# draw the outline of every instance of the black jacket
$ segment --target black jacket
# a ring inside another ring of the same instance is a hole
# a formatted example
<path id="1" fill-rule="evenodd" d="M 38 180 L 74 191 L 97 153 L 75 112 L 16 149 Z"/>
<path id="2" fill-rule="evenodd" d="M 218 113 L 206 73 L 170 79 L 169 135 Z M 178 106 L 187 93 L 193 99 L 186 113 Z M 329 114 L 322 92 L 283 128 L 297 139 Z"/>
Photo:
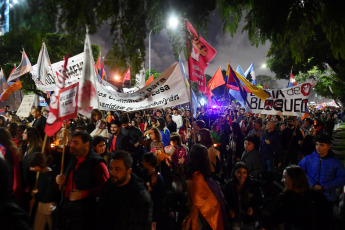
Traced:
<path id="1" fill-rule="evenodd" d="M 132 173 L 130 182 L 122 187 L 118 187 L 109 180 L 105 184 L 101 193 L 97 206 L 97 213 L 96 217 L 97 225 L 97 229 L 114 229 L 139 230 L 141 229 L 150 230 L 152 221 L 152 203 L 149 192 L 145 188 L 143 183 L 136 175 Z"/>

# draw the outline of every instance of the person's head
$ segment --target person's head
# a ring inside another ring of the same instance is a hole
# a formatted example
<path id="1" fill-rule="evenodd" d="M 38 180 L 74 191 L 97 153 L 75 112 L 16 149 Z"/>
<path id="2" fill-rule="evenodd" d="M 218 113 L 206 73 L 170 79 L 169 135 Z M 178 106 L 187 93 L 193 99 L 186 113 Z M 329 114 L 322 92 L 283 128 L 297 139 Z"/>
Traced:
<path id="1" fill-rule="evenodd" d="M 4 109 L 6 113 L 8 110 L 9 112 L 9 107 L 10 109 L 9 105 L 5 105 Z"/>
<path id="2" fill-rule="evenodd" d="M 190 126 L 190 124 L 189 119 L 185 118 L 183 120 L 183 125 L 185 128 L 189 128 Z"/>
<path id="3" fill-rule="evenodd" d="M 199 131 L 201 129 L 206 127 L 206 125 L 204 121 L 202 120 L 196 120 L 195 123 L 195 131 Z"/>
<path id="4" fill-rule="evenodd" d="M 187 117 L 191 117 L 192 115 L 191 116 L 191 112 L 188 108 L 188 110 L 186 110 L 186 115 Z"/>
<path id="5" fill-rule="evenodd" d="M 137 119 L 134 119 L 131 121 L 131 125 L 134 127 L 138 127 L 138 123 Z"/>
<path id="6" fill-rule="evenodd" d="M 170 144 L 173 146 L 181 146 L 182 142 L 181 137 L 178 133 L 174 132 L 172 134 L 171 132 L 170 139 Z"/>
<path id="7" fill-rule="evenodd" d="M 106 139 L 104 137 L 100 136 L 97 136 L 93 138 L 92 143 L 93 148 L 95 152 L 99 155 L 105 154 L 106 152 Z"/>
<path id="8" fill-rule="evenodd" d="M 166 114 L 166 118 L 167 122 L 171 122 L 172 121 L 172 117 L 169 113 L 167 116 Z"/>
<path id="9" fill-rule="evenodd" d="M 157 120 L 157 118 L 153 116 L 151 118 L 151 124 L 156 124 Z"/>
<path id="10" fill-rule="evenodd" d="M 198 171 L 202 174 L 205 180 L 209 178 L 211 173 L 210 168 L 210 163 L 208 155 L 208 150 L 204 145 L 200 144 L 194 144 L 190 151 L 188 163 L 190 176 L 195 172 Z"/>
<path id="11" fill-rule="evenodd" d="M 211 130 L 214 132 L 218 132 L 220 129 L 220 125 L 219 121 L 214 121 L 212 125 Z"/>
<path id="12" fill-rule="evenodd" d="M 143 117 L 141 116 L 140 116 L 136 118 L 138 119 L 137 120 L 138 124 L 145 122 L 144 121 Z"/>
<path id="13" fill-rule="evenodd" d="M 256 121 L 255 119 L 254 125 L 255 126 L 253 126 L 255 130 L 259 130 L 261 128 L 262 124 L 261 120 L 257 119 Z"/>
<path id="14" fill-rule="evenodd" d="M 46 154 L 42 154 L 41 152 L 34 152 L 30 162 L 29 161 L 30 170 L 35 172 L 40 171 L 45 168 L 49 165 L 48 160 L 48 158 Z"/>
<path id="15" fill-rule="evenodd" d="M 173 108 L 173 113 L 174 115 L 178 115 L 178 108 L 176 107 Z"/>
<path id="16" fill-rule="evenodd" d="M 164 130 L 165 126 L 166 126 L 165 121 L 163 118 L 158 118 L 156 124 L 158 129 L 160 130 Z"/>
<path id="17" fill-rule="evenodd" d="M 111 111 L 107 111 L 107 116 L 111 116 L 112 115 Z"/>
<path id="18" fill-rule="evenodd" d="M 6 120 L 4 116 L 0 116 L 0 127 L 6 127 Z"/>
<path id="19" fill-rule="evenodd" d="M 312 124 L 312 120 L 309 118 L 305 118 L 304 123 L 305 126 L 310 126 Z"/>
<path id="20" fill-rule="evenodd" d="M 294 121 L 293 117 L 288 117 L 287 120 L 287 126 L 292 129 L 294 128 Z"/>
<path id="21" fill-rule="evenodd" d="M 31 111 L 31 115 L 36 119 L 40 118 L 41 116 L 41 110 L 38 108 L 33 108 Z"/>
<path id="22" fill-rule="evenodd" d="M 244 140 L 244 148 L 246 152 L 249 152 L 253 150 L 254 149 L 255 137 L 252 135 L 248 135 L 250 136 L 246 136 Z"/>
<path id="23" fill-rule="evenodd" d="M 156 116 L 160 118 L 160 117 L 164 116 L 163 115 L 161 110 L 157 110 L 156 112 Z"/>
<path id="24" fill-rule="evenodd" d="M 21 140 L 23 137 L 23 133 L 27 127 L 25 126 L 27 125 L 22 124 L 18 126 L 17 129 L 17 135 L 16 136 L 18 140 Z"/>
<path id="25" fill-rule="evenodd" d="M 135 114 L 135 118 L 136 118 L 142 115 L 140 113 L 139 111 L 136 111 Z"/>
<path id="26" fill-rule="evenodd" d="M 307 178 L 303 169 L 296 165 L 291 165 L 286 168 L 283 172 L 282 182 L 285 186 L 285 191 L 293 190 L 294 191 L 299 193 L 303 193 L 308 190 L 310 189 L 309 183 Z"/>
<path id="27" fill-rule="evenodd" d="M 8 129 L 12 137 L 15 138 L 17 134 L 17 132 L 18 124 L 14 122 L 12 122 L 8 124 Z"/>
<path id="28" fill-rule="evenodd" d="M 123 116 L 121 119 L 121 127 L 124 128 L 128 128 L 129 126 L 129 120 L 128 116 Z"/>
<path id="29" fill-rule="evenodd" d="M 280 122 L 281 120 L 281 119 L 280 115 L 276 115 L 274 118 L 274 119 L 276 122 Z"/>
<path id="30" fill-rule="evenodd" d="M 116 136 L 120 133 L 121 129 L 121 122 L 117 120 L 112 120 L 110 124 L 110 130 L 111 134 L 116 135 Z"/>
<path id="31" fill-rule="evenodd" d="M 236 122 L 232 122 L 230 126 L 231 131 L 232 131 L 235 136 L 239 136 L 242 135 L 242 132 L 240 127 L 238 123 Z"/>
<path id="32" fill-rule="evenodd" d="M 23 133 L 23 140 L 24 140 L 30 145 L 28 146 L 32 146 L 32 148 L 36 146 L 41 146 L 42 140 L 40 134 L 40 133 L 36 128 L 32 127 L 27 127 L 25 131 Z"/>
<path id="33" fill-rule="evenodd" d="M 198 130 L 198 139 L 199 143 L 207 147 L 208 148 L 212 146 L 213 144 L 212 137 L 211 139 L 211 134 L 210 130 L 209 130 L 205 128 Z"/>
<path id="34" fill-rule="evenodd" d="M 237 183 L 243 185 L 246 180 L 247 180 L 248 176 L 248 169 L 247 165 L 243 162 L 240 161 L 235 164 L 232 171 L 232 177 L 236 184 Z"/>
<path id="35" fill-rule="evenodd" d="M 156 128 L 151 128 L 150 130 L 152 131 L 149 133 L 150 137 L 150 139 L 154 140 L 158 142 L 161 142 L 162 140 L 161 134 L 159 130 Z"/>
<path id="36" fill-rule="evenodd" d="M 276 123 L 272 121 L 268 121 L 270 122 L 267 122 L 266 129 L 269 133 L 270 132 L 274 131 L 276 127 Z"/>
<path id="37" fill-rule="evenodd" d="M 110 169 L 110 178 L 112 183 L 119 187 L 123 186 L 130 182 L 131 175 L 132 169 L 132 165 L 133 161 L 131 155 L 127 151 L 121 150 L 117 150 L 114 154 L 111 161 L 109 171 Z"/>
<path id="38" fill-rule="evenodd" d="M 314 141 L 315 141 L 316 145 L 316 151 L 321 157 L 325 157 L 328 153 L 328 152 L 331 148 L 331 138 L 326 134 L 321 134 L 317 136 Z"/>
<path id="39" fill-rule="evenodd" d="M 148 152 L 144 154 L 142 158 L 142 164 L 145 169 L 154 168 L 157 166 L 157 157 L 152 152 Z"/>
<path id="40" fill-rule="evenodd" d="M 99 109 L 93 109 L 91 112 L 91 121 L 90 119 L 91 124 L 95 124 L 97 121 L 101 119 L 103 115 L 101 110 Z"/>
<path id="41" fill-rule="evenodd" d="M 14 151 L 17 149 L 15 144 L 10 133 L 6 128 L 2 127 L 0 127 L 0 144 L 4 146 L 6 148 L 12 149 Z"/>
<path id="42" fill-rule="evenodd" d="M 77 132 L 72 136 L 72 140 L 70 146 L 70 152 L 75 155 L 81 157 L 82 157 L 88 154 L 89 151 L 91 146 L 92 146 L 92 137 L 86 132 Z"/>

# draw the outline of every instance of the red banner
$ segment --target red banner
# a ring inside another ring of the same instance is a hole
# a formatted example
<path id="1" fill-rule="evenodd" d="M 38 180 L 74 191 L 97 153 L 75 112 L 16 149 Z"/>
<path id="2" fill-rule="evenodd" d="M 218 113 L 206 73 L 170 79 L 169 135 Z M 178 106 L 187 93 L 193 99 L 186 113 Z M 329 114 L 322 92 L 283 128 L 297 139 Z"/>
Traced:
<path id="1" fill-rule="evenodd" d="M 216 54 L 216 50 L 211 46 L 200 36 L 198 34 L 190 23 L 186 19 L 186 26 L 188 33 L 188 37 L 187 42 L 192 42 L 192 45 L 188 46 L 192 49 L 189 52 L 188 66 L 189 72 L 189 77 L 190 81 L 197 81 L 200 91 L 206 93 L 206 81 L 204 72 L 207 67 L 209 63 L 214 57 Z"/>

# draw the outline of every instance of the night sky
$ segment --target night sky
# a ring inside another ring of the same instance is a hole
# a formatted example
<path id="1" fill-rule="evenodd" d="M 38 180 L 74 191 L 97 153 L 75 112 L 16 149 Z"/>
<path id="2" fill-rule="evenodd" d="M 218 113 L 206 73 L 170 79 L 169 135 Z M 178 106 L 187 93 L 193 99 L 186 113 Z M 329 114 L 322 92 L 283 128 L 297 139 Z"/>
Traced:
<path id="1" fill-rule="evenodd" d="M 252 62 L 254 62 L 256 76 L 261 75 L 275 76 L 276 75 L 267 68 L 260 67 L 269 59 L 266 57 L 270 44 L 268 41 L 265 45 L 256 46 L 252 46 L 248 38 L 247 32 L 242 32 L 244 21 L 241 22 L 236 34 L 232 38 L 229 32 L 222 34 L 221 24 L 221 20 L 217 14 L 210 16 L 210 22 L 206 37 L 201 31 L 201 34 L 209 44 L 213 46 L 217 50 L 217 54 L 211 62 L 205 72 L 206 74 L 213 75 L 219 67 L 226 70 L 228 59 L 231 65 L 235 70 L 239 64 L 245 72 Z M 169 43 L 168 36 L 165 29 L 158 34 L 151 34 L 151 67 L 157 71 L 162 72 L 172 64 L 175 60 L 173 54 L 171 45 Z M 91 43 L 100 45 L 102 49 L 102 57 L 107 53 L 111 46 L 109 30 L 107 25 L 103 25 L 97 33 L 91 36 Z M 147 34 L 146 43 L 146 51 L 145 68 L 148 69 L 149 63 L 149 40 Z M 287 84 L 287 80 L 279 80 L 278 83 L 280 87 L 285 88 Z M 185 67 L 187 70 L 187 64 L 183 52 L 180 53 Z"/>

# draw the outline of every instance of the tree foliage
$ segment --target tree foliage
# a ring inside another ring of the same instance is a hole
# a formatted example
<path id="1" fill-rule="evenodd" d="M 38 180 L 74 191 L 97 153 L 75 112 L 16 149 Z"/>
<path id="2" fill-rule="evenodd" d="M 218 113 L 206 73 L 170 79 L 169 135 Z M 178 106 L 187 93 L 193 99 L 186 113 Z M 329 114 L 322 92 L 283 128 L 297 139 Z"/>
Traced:
<path id="1" fill-rule="evenodd" d="M 15 64 L 17 67 L 21 61 L 21 51 L 23 47 L 32 65 L 36 64 L 41 46 L 39 47 L 32 46 L 26 36 L 26 34 L 31 30 L 21 27 L 20 29 L 11 31 L 0 37 L 0 48 L 1 52 L 0 59 L 0 65 L 3 69 L 6 77 L 8 78 Z M 84 40 L 79 39 L 71 35 L 67 35 L 52 33 L 46 33 L 43 39 L 45 41 L 49 56 L 52 64 L 53 63 L 60 61 L 69 53 L 73 56 L 83 52 L 84 48 Z M 46 95 L 44 92 L 38 90 L 32 78 L 30 72 L 20 77 L 23 87 L 24 93 L 32 92 L 43 97 L 47 100 Z M 97 45 L 92 45 L 93 58 L 97 58 L 101 48 Z M 71 40 L 74 40 L 73 46 L 69 44 Z"/>

